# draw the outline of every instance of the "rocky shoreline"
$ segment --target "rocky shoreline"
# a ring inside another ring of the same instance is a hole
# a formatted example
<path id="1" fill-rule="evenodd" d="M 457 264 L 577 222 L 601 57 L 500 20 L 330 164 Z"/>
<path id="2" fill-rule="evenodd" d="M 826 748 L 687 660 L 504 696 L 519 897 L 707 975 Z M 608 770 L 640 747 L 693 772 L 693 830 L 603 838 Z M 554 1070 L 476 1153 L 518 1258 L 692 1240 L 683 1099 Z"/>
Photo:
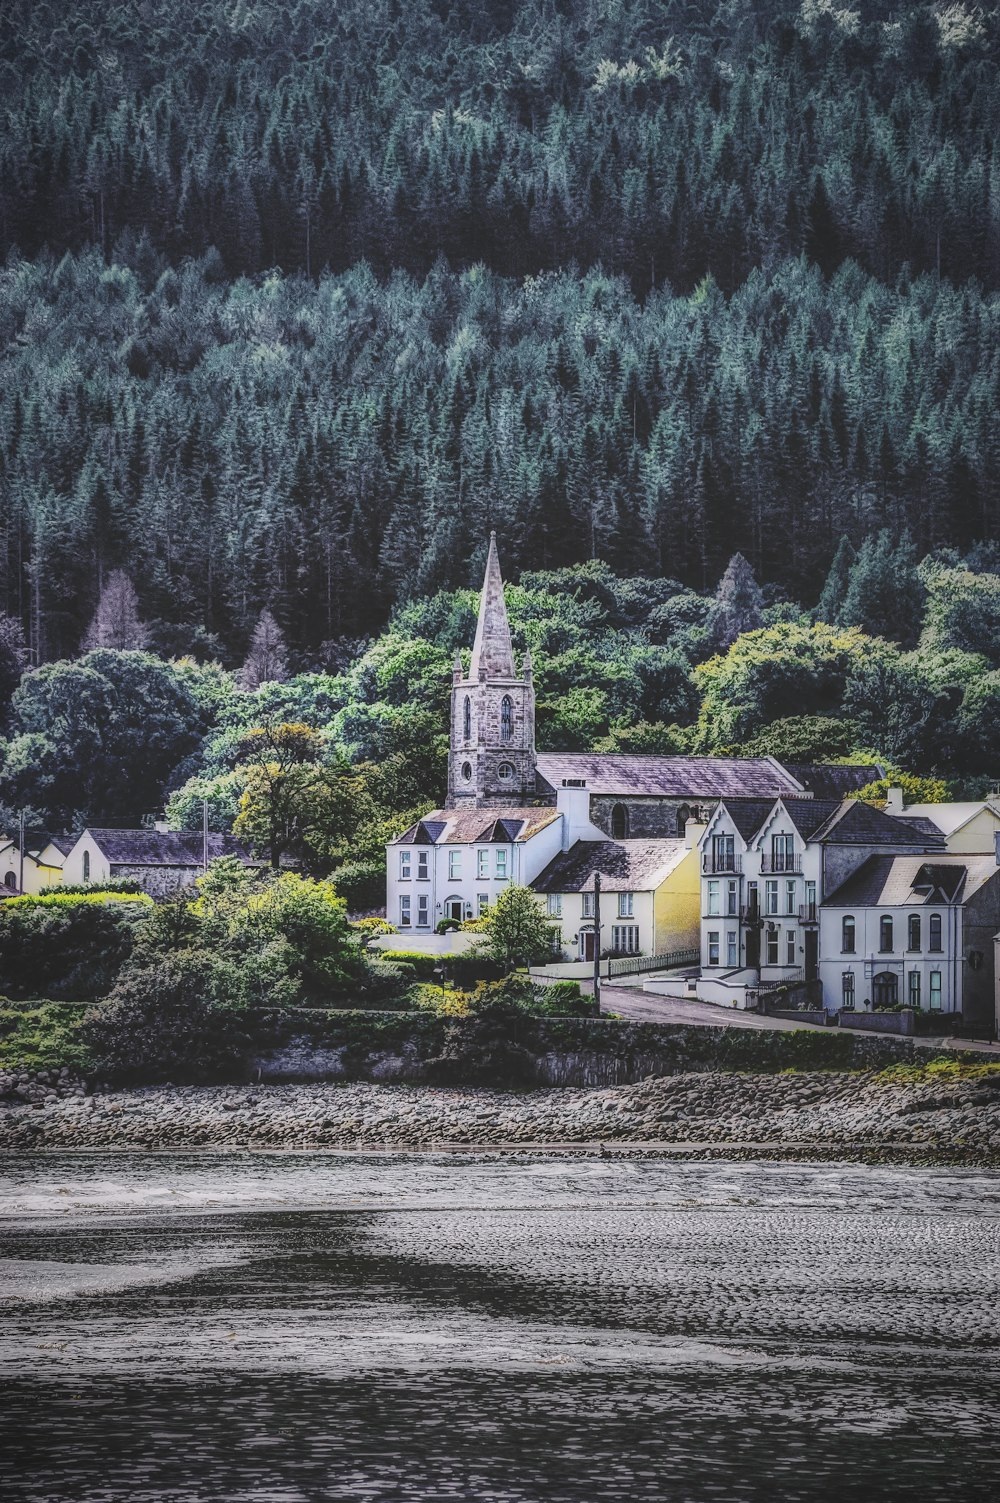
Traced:
<path id="1" fill-rule="evenodd" d="M 43 1080 L 13 1077 L 0 1082 L 0 1150 L 184 1150 L 191 1149 L 312 1150 L 577 1149 L 718 1154 L 721 1150 L 799 1158 L 870 1157 L 906 1161 L 934 1159 L 1000 1165 L 1000 1072 L 979 1079 L 887 1080 L 874 1072 L 769 1074 L 711 1072 L 652 1077 L 633 1085 L 600 1089 L 553 1088 L 520 1092 L 478 1088 L 319 1083 L 256 1086 L 160 1087 L 94 1093 L 90 1085 L 64 1074 Z"/>

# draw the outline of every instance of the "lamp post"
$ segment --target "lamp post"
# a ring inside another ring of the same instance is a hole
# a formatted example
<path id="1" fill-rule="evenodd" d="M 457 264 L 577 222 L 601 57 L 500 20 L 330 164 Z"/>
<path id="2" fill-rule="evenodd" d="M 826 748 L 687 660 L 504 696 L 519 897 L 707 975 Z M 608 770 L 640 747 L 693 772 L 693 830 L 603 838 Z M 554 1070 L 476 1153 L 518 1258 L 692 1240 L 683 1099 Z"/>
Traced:
<path id="1" fill-rule="evenodd" d="M 594 970 L 593 991 L 597 1012 L 601 1012 L 601 986 L 600 967 L 601 945 L 601 917 L 600 912 L 601 882 L 600 873 L 595 873 L 594 900 L 594 932 L 595 936 L 594 951 Z"/>

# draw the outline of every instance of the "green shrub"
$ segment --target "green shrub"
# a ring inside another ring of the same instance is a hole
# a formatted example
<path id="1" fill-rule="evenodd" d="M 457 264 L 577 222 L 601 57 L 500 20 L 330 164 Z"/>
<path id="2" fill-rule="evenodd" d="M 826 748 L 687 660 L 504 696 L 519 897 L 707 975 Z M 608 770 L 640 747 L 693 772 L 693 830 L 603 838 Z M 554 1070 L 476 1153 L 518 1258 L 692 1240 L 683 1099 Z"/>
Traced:
<path id="1" fill-rule="evenodd" d="M 59 901 L 20 898 L 0 905 L 0 988 L 16 996 L 44 996 L 59 1000 L 91 1000 L 107 993 L 133 948 L 135 923 L 149 910 L 150 900 L 120 897 L 114 900 L 92 901 L 78 897 L 60 897 Z"/>
<path id="2" fill-rule="evenodd" d="M 384 862 L 370 861 L 346 862 L 333 872 L 331 879 L 338 895 L 346 901 L 348 912 L 355 913 L 384 907 L 386 896 L 386 870 Z"/>
<path id="3" fill-rule="evenodd" d="M 7 900 L 5 907 L 17 909 L 42 908 L 68 908 L 106 905 L 111 904 L 136 905 L 141 908 L 153 907 L 153 899 L 145 893 L 102 888 L 76 888 L 57 889 L 37 894 L 24 894 Z"/>
<path id="4" fill-rule="evenodd" d="M 405 963 L 419 980 L 429 980 L 433 975 L 436 967 L 439 963 L 440 957 L 424 953 L 384 948 L 379 946 L 374 948 L 370 953 L 372 957 L 389 960 L 395 963 Z"/>
<path id="5" fill-rule="evenodd" d="M 113 879 L 101 884 L 99 889 L 92 884 L 60 884 L 54 891 L 63 896 L 87 896 L 96 892 L 122 894 L 144 894 L 144 890 L 140 883 L 132 879 Z"/>
<path id="6" fill-rule="evenodd" d="M 85 1009 L 83 1004 L 32 1000 L 18 1006 L 3 999 L 0 1003 L 0 1069 L 11 1071 L 58 1070 L 65 1066 L 84 1077 L 93 1073 L 95 1061 L 83 1042 L 81 1028 Z"/>
<path id="7" fill-rule="evenodd" d="M 579 983 L 573 980 L 566 979 L 549 984 L 535 986 L 532 1010 L 537 1013 L 543 1015 L 584 1017 L 594 1015 L 594 1001 L 582 993 Z"/>
<path id="8" fill-rule="evenodd" d="M 150 1082 L 168 1079 L 207 1081 L 232 1072 L 246 1053 L 248 1038 L 241 1013 L 242 987 L 238 970 L 209 952 L 191 950 L 125 969 L 107 999 L 86 1014 L 81 1027 L 81 1040 L 105 1074 L 116 1080 Z"/>

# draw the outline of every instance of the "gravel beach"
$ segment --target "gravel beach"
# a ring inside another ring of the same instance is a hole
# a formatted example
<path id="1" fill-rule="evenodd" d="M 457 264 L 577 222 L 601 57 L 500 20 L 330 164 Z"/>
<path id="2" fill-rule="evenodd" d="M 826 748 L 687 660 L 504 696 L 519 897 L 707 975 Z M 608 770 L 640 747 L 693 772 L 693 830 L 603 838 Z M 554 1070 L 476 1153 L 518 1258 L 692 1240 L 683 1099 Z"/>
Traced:
<path id="1" fill-rule="evenodd" d="M 720 1148 L 768 1149 L 776 1155 L 808 1158 L 855 1156 L 1000 1164 L 1000 1079 L 889 1082 L 873 1073 L 744 1074 L 711 1072 L 679 1074 L 615 1088 L 516 1091 L 322 1083 L 226 1087 L 160 1087 L 88 1094 L 86 1086 L 67 1077 L 0 1080 L 0 1149 L 170 1149 L 198 1147 L 244 1149 L 408 1149 L 536 1147 L 568 1150 L 578 1146 L 713 1153 Z"/>

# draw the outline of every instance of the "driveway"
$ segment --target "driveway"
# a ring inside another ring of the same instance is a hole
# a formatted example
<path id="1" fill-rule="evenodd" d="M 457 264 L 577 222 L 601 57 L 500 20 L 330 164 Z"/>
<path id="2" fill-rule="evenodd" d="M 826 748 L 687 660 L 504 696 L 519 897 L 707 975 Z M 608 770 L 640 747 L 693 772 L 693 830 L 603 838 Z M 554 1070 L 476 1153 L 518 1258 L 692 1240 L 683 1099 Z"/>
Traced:
<path id="1" fill-rule="evenodd" d="M 638 986 L 627 986 L 602 983 L 602 1011 L 617 1014 L 630 1020 L 661 1023 L 717 1027 L 723 1026 L 754 1029 L 785 1030 L 821 1027 L 780 1018 L 773 1018 L 738 1009 L 728 1008 L 692 999 L 673 998 L 645 992 Z"/>

